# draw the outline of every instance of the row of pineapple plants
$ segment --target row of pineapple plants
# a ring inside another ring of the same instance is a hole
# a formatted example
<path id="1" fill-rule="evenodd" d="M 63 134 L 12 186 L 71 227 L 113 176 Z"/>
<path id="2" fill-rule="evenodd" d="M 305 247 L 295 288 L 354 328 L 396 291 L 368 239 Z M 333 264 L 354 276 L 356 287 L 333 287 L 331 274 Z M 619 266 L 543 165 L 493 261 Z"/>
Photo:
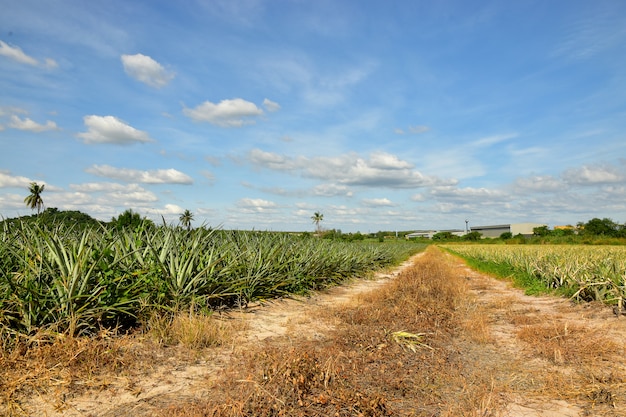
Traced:
<path id="1" fill-rule="evenodd" d="M 126 329 L 137 325 L 150 314 L 172 312 L 192 308 L 208 311 L 320 288 L 338 283 L 351 276 L 389 264 L 408 248 L 402 245 L 366 245 L 332 241 L 283 233 L 214 230 L 202 228 L 190 231 L 168 226 L 156 227 L 146 224 L 133 230 L 118 230 L 105 228 L 80 230 L 63 225 L 15 224 L 0 231 L 0 336 L 34 335 L 42 330 L 75 335 L 92 333 L 103 327 Z"/>
<path id="2" fill-rule="evenodd" d="M 626 247 L 620 246 L 549 245 L 444 245 L 447 249 L 464 257 L 468 257 L 483 262 L 505 265 L 542 281 L 546 288 L 559 289 L 575 299 L 585 301 L 602 301 L 622 308 L 626 299 Z"/>

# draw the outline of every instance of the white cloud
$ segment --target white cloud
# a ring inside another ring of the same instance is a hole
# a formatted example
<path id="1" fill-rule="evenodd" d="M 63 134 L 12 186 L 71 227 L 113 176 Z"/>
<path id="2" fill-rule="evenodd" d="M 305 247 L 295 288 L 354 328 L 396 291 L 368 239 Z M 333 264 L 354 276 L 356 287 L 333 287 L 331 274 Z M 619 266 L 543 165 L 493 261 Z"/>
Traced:
<path id="1" fill-rule="evenodd" d="M 265 98 L 263 102 L 263 106 L 265 107 L 268 112 L 274 112 L 280 110 L 281 106 L 277 103 Z"/>
<path id="2" fill-rule="evenodd" d="M 243 198 L 238 201 L 237 206 L 245 212 L 250 213 L 259 213 L 272 212 L 276 210 L 277 204 L 273 202 L 267 200 L 259 199 Z"/>
<path id="3" fill-rule="evenodd" d="M 46 58 L 43 63 L 36 59 L 24 53 L 21 48 L 15 46 L 11 46 L 0 40 L 0 56 L 4 56 L 19 63 L 33 66 L 37 66 L 51 68 L 57 68 L 57 63 L 52 59 Z"/>
<path id="4" fill-rule="evenodd" d="M 520 188 L 527 190 L 543 192 L 555 192 L 563 190 L 566 188 L 566 184 L 560 180 L 551 176 L 547 175 L 545 176 L 534 176 L 526 178 L 520 178 L 515 181 L 515 185 Z"/>
<path id="5" fill-rule="evenodd" d="M 596 167 L 582 166 L 584 167 L 566 170 L 563 174 L 563 179 L 568 183 L 578 185 L 591 185 L 617 183 L 625 180 L 625 176 L 612 167 Z"/>
<path id="6" fill-rule="evenodd" d="M 144 211 L 150 214 L 158 216 L 165 216 L 172 215 L 177 216 L 184 212 L 184 210 L 181 206 L 174 204 L 165 204 L 163 208 L 151 208 L 153 207 L 144 208 Z"/>
<path id="7" fill-rule="evenodd" d="M 108 143 L 112 144 L 125 145 L 136 143 L 145 143 L 153 141 L 146 132 L 138 130 L 127 124 L 114 116 L 103 116 L 89 115 L 83 117 L 85 125 L 88 129 L 87 132 L 80 133 L 76 136 L 83 139 L 85 143 L 90 144 Z"/>
<path id="8" fill-rule="evenodd" d="M 323 196 L 327 197 L 340 196 L 352 197 L 353 193 L 349 188 L 343 185 L 331 184 L 321 184 L 313 187 L 313 194 L 317 196 Z"/>
<path id="9" fill-rule="evenodd" d="M 58 128 L 55 122 L 48 120 L 45 125 L 39 124 L 28 118 L 20 119 L 17 115 L 12 115 L 11 120 L 8 126 L 15 129 L 35 132 L 39 132 L 51 130 L 57 130 Z"/>
<path id="10" fill-rule="evenodd" d="M 134 55 L 122 55 L 121 60 L 125 71 L 128 75 L 137 80 L 152 87 L 160 88 L 168 84 L 174 77 L 174 73 L 166 71 L 163 66 L 149 56 L 148 56 L 139 53 Z"/>
<path id="11" fill-rule="evenodd" d="M 431 195 L 438 200 L 452 201 L 457 203 L 462 202 L 462 203 L 473 202 L 480 204 L 496 202 L 503 202 L 510 201 L 511 197 L 507 192 L 500 190 L 495 190 L 484 188 L 475 188 L 471 187 L 459 188 L 447 186 L 448 187 L 436 187 L 431 190 Z"/>
<path id="12" fill-rule="evenodd" d="M 222 100 L 217 104 L 207 101 L 192 109 L 188 108 L 183 109 L 184 114 L 195 121 L 200 122 L 207 122 L 222 127 L 241 127 L 248 124 L 253 124 L 256 122 L 250 118 L 259 116 L 263 114 L 263 110 L 259 108 L 253 103 L 247 101 L 240 98 Z"/>
<path id="13" fill-rule="evenodd" d="M 299 175 L 322 180 L 338 185 L 348 186 L 352 185 L 374 187 L 409 188 L 456 184 L 456 180 L 444 180 L 434 177 L 424 175 L 414 169 L 412 164 L 393 155 L 383 152 L 377 152 L 370 154 L 369 158 L 364 158 L 354 154 L 347 154 L 336 157 L 318 157 L 312 158 L 302 157 L 292 158 L 277 154 L 254 149 L 248 155 L 251 164 L 264 168 L 281 171 L 287 171 L 294 175 Z"/>
<path id="14" fill-rule="evenodd" d="M 28 187 L 31 182 L 33 182 L 34 180 L 21 176 L 15 176 L 11 175 L 9 171 L 0 170 L 0 188 L 19 187 Z M 36 182 L 40 183 L 39 181 L 35 181 Z"/>
<path id="15" fill-rule="evenodd" d="M 150 184 L 193 184 L 193 178 L 175 169 L 161 169 L 144 171 L 140 170 L 124 168 L 117 168 L 107 165 L 94 165 L 85 171 L 97 176 L 121 180 L 127 182 L 136 182 Z"/>
<path id="16" fill-rule="evenodd" d="M 388 199 L 386 198 L 375 198 L 373 199 L 363 199 L 362 202 L 365 206 L 372 207 L 393 206 L 395 205 Z"/>
<path id="17" fill-rule="evenodd" d="M 92 183 L 71 184 L 72 193 L 61 193 L 58 200 L 63 201 L 62 206 L 68 206 L 68 201 L 71 206 L 81 204 L 95 204 L 99 206 L 106 207 L 141 205 L 151 203 L 158 201 L 157 196 L 152 192 L 144 188 L 137 184 L 123 184 L 108 182 L 90 182 Z"/>

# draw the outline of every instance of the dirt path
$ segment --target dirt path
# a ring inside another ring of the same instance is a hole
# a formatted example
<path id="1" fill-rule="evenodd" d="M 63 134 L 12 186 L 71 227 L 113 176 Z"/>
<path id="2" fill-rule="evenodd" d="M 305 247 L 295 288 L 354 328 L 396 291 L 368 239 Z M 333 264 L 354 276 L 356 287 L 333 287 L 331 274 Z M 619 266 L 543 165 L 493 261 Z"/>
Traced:
<path id="1" fill-rule="evenodd" d="M 484 350 L 474 359 L 477 363 L 496 370 L 495 378 L 508 387 L 499 399 L 507 405 L 500 415 L 508 417 L 539 417 L 612 416 L 626 416 L 626 351 L 626 320 L 617 318 L 610 308 L 598 303 L 574 304 L 568 300 L 549 296 L 526 296 L 521 290 L 513 288 L 509 282 L 498 280 L 472 270 L 457 260 L 456 267 L 461 275 L 466 277 L 470 291 L 474 295 L 476 309 L 482 312 L 475 316 L 484 318 Z"/>
<path id="2" fill-rule="evenodd" d="M 466 365 L 489 372 L 492 382 L 492 394 L 476 416 L 537 417 L 611 416 L 626 416 L 626 362 L 624 351 L 626 340 L 626 319 L 617 319 L 609 308 L 594 304 L 575 306 L 566 300 L 550 297 L 530 297 L 506 283 L 470 270 L 457 259 L 450 258 L 457 274 L 464 277 L 469 288 L 467 310 L 466 332 L 459 337 L 454 348 L 459 351 Z M 193 358 L 171 355 L 154 364 L 142 379 L 111 380 L 108 388 L 95 394 L 91 391 L 69 399 L 60 407 L 48 397 L 33 398 L 28 407 L 29 415 L 68 416 L 129 416 L 156 415 L 165 405 L 204 398 L 211 389 L 211 382 L 230 359 L 232 353 L 242 349 L 253 349 L 258 343 L 278 340 L 284 345 L 290 338 L 324 341 L 333 327 L 333 322 L 320 320 L 320 312 L 336 305 L 351 302 L 362 294 L 382 287 L 415 261 L 415 257 L 396 270 L 380 275 L 374 280 L 358 280 L 345 286 L 330 289 L 307 298 L 279 300 L 230 314 L 228 320 L 245 320 L 248 329 L 231 346 L 203 351 Z"/>

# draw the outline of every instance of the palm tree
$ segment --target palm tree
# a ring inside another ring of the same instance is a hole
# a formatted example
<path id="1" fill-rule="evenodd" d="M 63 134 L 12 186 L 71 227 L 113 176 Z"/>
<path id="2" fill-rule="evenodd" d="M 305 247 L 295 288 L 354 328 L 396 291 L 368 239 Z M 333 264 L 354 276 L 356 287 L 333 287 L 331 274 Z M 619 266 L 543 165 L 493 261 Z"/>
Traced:
<path id="1" fill-rule="evenodd" d="M 321 232 L 321 228 L 320 223 L 323 219 L 323 214 L 319 212 L 315 212 L 313 216 L 311 218 L 316 225 L 316 229 L 319 234 Z"/>
<path id="2" fill-rule="evenodd" d="M 37 211 L 38 216 L 41 210 L 41 209 L 44 204 L 41 195 L 45 188 L 45 184 L 41 185 L 41 186 L 35 182 L 31 182 L 29 188 L 30 195 L 25 198 L 24 201 L 28 207 L 34 210 L 36 207 Z"/>
<path id="3" fill-rule="evenodd" d="M 191 221 L 193 220 L 194 216 L 192 212 L 191 212 L 187 209 L 180 215 L 179 219 L 182 225 L 188 229 L 186 230 L 191 230 Z"/>

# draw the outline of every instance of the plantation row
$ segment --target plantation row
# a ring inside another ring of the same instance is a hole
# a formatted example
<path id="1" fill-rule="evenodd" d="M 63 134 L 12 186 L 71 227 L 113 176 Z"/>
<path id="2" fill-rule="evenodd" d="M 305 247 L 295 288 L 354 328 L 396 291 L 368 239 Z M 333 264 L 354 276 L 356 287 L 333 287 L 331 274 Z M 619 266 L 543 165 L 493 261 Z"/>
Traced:
<path id="1" fill-rule="evenodd" d="M 36 224 L 12 224 L 0 232 L 0 336 L 33 334 L 42 329 L 73 334 L 87 334 L 101 327 L 117 327 L 126 328 L 136 325 L 155 312 L 160 314 L 188 309 L 203 309 L 207 311 L 226 306 L 244 305 L 249 302 L 317 289 L 338 283 L 348 277 L 386 265 L 419 249 L 419 245 L 403 243 L 381 244 L 347 243 L 281 233 L 230 231 L 200 229 L 189 231 L 171 227 L 157 227 L 147 224 L 135 229 L 110 230 L 105 228 L 79 230 L 61 225 L 52 227 Z"/>
<path id="2" fill-rule="evenodd" d="M 474 259 L 481 262 L 500 264 L 527 275 L 541 280 L 547 288 L 559 289 L 573 298 L 586 301 L 596 300 L 623 306 L 626 299 L 626 246 L 545 245 L 446 245 L 445 248 L 462 256 Z"/>

